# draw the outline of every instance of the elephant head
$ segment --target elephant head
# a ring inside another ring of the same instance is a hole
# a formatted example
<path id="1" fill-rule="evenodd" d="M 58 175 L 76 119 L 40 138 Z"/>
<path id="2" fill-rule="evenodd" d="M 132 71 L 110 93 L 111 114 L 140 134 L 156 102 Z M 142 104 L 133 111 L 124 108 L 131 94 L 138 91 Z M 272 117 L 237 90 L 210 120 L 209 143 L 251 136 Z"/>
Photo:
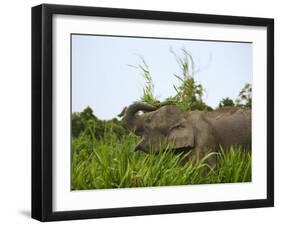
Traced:
<path id="1" fill-rule="evenodd" d="M 151 105 L 144 103 L 140 102 L 136 102 L 128 107 L 125 111 L 123 120 L 126 127 L 137 135 L 143 138 L 140 143 L 136 146 L 135 150 L 141 150 L 145 152 L 151 152 L 155 153 L 159 152 L 161 144 L 166 143 L 170 143 L 175 150 L 186 150 L 194 147 L 194 134 L 192 126 L 188 123 L 184 116 L 183 112 L 175 105 L 168 105 L 157 108 Z M 143 114 L 139 114 L 139 110 L 143 112 Z"/>

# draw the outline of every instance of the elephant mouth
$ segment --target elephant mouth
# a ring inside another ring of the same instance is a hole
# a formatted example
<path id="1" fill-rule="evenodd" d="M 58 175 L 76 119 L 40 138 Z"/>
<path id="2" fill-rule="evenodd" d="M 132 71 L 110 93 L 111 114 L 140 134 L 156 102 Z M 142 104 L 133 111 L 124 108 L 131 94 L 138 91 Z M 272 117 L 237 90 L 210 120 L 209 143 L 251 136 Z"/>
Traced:
<path id="1" fill-rule="evenodd" d="M 144 149 L 142 144 L 141 143 L 141 142 L 139 143 L 135 146 L 134 151 L 144 151 L 145 153 L 145 149 Z"/>
<path id="2" fill-rule="evenodd" d="M 141 140 L 135 147 L 134 151 L 136 152 L 141 151 L 146 153 L 150 153 L 147 149 L 144 144 L 146 142 L 143 140 Z M 188 146 L 189 147 L 173 148 L 172 150 L 175 154 L 186 153 L 192 150 L 192 147 Z M 160 151 L 154 151 L 156 152 L 151 152 L 153 153 L 157 153 Z"/>
<path id="3" fill-rule="evenodd" d="M 135 147 L 134 151 L 136 152 L 141 151 L 145 153 L 154 153 L 154 154 L 158 153 L 158 150 L 154 148 L 148 144 L 147 140 L 143 139 L 135 146 Z"/>
<path id="4" fill-rule="evenodd" d="M 183 147 L 174 149 L 172 150 L 176 153 L 174 154 L 186 153 L 190 152 L 192 149 L 192 147 L 188 146 L 189 147 Z"/>

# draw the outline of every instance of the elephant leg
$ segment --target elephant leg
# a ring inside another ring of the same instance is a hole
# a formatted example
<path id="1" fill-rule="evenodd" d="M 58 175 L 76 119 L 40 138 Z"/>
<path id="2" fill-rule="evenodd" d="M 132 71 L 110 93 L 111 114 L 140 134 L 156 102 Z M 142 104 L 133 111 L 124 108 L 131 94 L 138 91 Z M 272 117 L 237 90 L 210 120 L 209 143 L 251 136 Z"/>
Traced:
<path id="1" fill-rule="evenodd" d="M 213 170 L 217 165 L 217 155 L 218 154 L 214 153 L 212 154 L 207 158 L 206 162 Z M 209 152 L 205 153 L 207 154 L 211 153 Z"/>
<path id="2" fill-rule="evenodd" d="M 205 151 L 209 149 L 207 149 L 202 147 L 198 147 L 191 151 L 191 152 L 187 157 L 182 159 L 182 163 L 185 164 L 189 162 L 193 162 L 191 163 L 194 164 L 199 161 L 203 159 L 206 155 L 210 154 L 210 151 Z M 209 167 L 214 168 L 216 167 L 217 161 L 217 155 L 215 154 L 211 154 L 205 161 L 204 163 L 208 164 Z"/>
<path id="3" fill-rule="evenodd" d="M 187 154 L 189 155 L 187 155 L 181 159 L 181 164 L 184 165 L 188 163 L 190 163 L 194 164 L 200 159 L 199 154 L 199 149 L 197 148 L 193 149 Z"/>

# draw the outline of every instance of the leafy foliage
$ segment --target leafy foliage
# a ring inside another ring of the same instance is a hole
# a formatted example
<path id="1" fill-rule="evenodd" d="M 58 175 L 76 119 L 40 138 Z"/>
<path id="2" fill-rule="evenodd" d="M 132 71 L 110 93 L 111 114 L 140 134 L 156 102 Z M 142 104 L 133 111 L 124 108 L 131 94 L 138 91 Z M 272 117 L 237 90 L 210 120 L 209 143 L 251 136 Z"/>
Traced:
<path id="1" fill-rule="evenodd" d="M 138 69 L 141 71 L 141 75 L 142 75 L 145 81 L 145 85 L 143 89 L 143 93 L 141 97 L 140 96 L 140 101 L 145 102 L 149 104 L 154 105 L 158 104 L 161 101 L 157 100 L 157 99 L 154 94 L 154 86 L 152 76 L 148 65 L 143 57 L 140 57 L 142 63 L 136 66 L 134 66 L 130 65 L 130 66 Z"/>
<path id="2" fill-rule="evenodd" d="M 111 120 L 100 120 L 93 114 L 93 110 L 88 106 L 80 113 L 76 113 L 76 112 L 72 114 L 72 136 L 74 137 L 78 137 L 81 133 L 88 134 L 95 133 L 93 134 L 95 138 L 100 139 L 104 137 L 104 133 L 106 132 L 110 133 L 114 133 L 118 139 L 121 139 L 124 135 L 129 133 L 129 131 L 124 128 L 122 124 L 122 122 L 115 118 Z"/>
<path id="3" fill-rule="evenodd" d="M 224 98 L 220 101 L 219 106 L 219 108 L 226 107 L 232 107 L 236 105 L 234 104 L 233 100 L 228 97 L 227 97 L 225 98 Z"/>
<path id="4" fill-rule="evenodd" d="M 236 106 L 242 107 L 246 107 L 251 108 L 252 102 L 252 85 L 248 83 L 242 88 L 242 89 L 239 94 L 239 96 L 236 100 Z"/>
<path id="5" fill-rule="evenodd" d="M 173 51 L 170 52 L 174 55 L 179 66 L 180 70 L 179 74 L 173 74 L 179 80 L 179 85 L 172 85 L 176 92 L 176 96 L 168 97 L 162 102 L 155 97 L 154 92 L 154 87 L 151 73 L 147 64 L 143 58 L 141 58 L 142 62 L 143 63 L 135 67 L 141 70 L 143 78 L 144 78 L 146 83 L 144 88 L 142 97 L 140 99 L 142 101 L 155 106 L 171 104 L 174 104 L 184 111 L 197 110 L 203 110 L 210 111 L 213 109 L 205 103 L 203 99 L 204 90 L 202 84 L 196 81 L 194 77 L 194 61 L 191 54 L 187 50 L 183 48 L 180 56 Z"/>
<path id="6" fill-rule="evenodd" d="M 137 187 L 163 186 L 174 185 L 199 184 L 222 183 L 240 182 L 251 181 L 251 153 L 238 147 L 234 147 L 228 150 L 219 150 L 219 153 L 212 152 L 204 158 L 194 163 L 189 162 L 183 165 L 181 161 L 185 156 L 181 154 L 175 154 L 167 147 L 162 149 L 158 155 L 149 155 L 142 153 L 137 153 L 133 151 L 136 144 L 140 139 L 132 134 L 125 135 L 122 139 L 118 139 L 114 133 L 104 133 L 104 139 L 96 139 L 94 135 L 82 133 L 78 138 L 74 138 L 72 142 L 72 189 L 74 190 Z M 219 162 L 217 168 L 212 169 L 206 164 L 206 160 L 212 155 L 218 155 Z M 93 130 L 91 134 L 96 134 Z"/>
<path id="7" fill-rule="evenodd" d="M 183 48 L 181 57 L 171 50 L 175 57 L 178 64 L 180 68 L 180 73 L 174 75 L 180 82 L 179 86 L 173 85 L 177 95 L 168 99 L 171 100 L 184 111 L 197 110 L 204 110 L 205 105 L 202 100 L 203 92 L 203 88 L 200 83 L 195 81 L 194 76 L 194 62 L 192 57 L 190 53 Z"/>
<path id="8" fill-rule="evenodd" d="M 246 83 L 244 87 L 243 87 L 239 93 L 239 94 L 238 98 L 234 101 L 228 97 L 222 99 L 219 104 L 219 108 L 230 106 L 233 106 L 245 108 L 251 108 L 252 106 L 252 85 L 248 83 Z"/>

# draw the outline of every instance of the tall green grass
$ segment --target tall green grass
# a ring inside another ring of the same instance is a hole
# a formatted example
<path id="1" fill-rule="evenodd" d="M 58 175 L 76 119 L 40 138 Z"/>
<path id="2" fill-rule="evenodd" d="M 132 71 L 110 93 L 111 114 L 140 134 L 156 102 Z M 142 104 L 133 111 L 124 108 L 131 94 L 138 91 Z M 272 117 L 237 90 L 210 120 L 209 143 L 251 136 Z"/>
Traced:
<path id="1" fill-rule="evenodd" d="M 195 163 L 188 162 L 185 164 L 182 163 L 183 154 L 174 154 L 169 148 L 164 148 L 157 155 L 134 152 L 134 147 L 140 139 L 131 133 L 119 139 L 109 129 L 104 134 L 104 139 L 96 139 L 92 134 L 91 130 L 81 134 L 78 138 L 74 138 L 72 142 L 72 181 L 71 186 L 72 190 L 93 189 L 119 188 L 138 187 L 164 186 L 175 185 L 201 184 L 220 183 L 245 182 L 251 181 L 251 153 L 240 148 L 234 147 L 227 150 L 219 150 L 211 153 Z M 206 160 L 212 155 L 216 155 L 218 159 L 218 163 L 216 168 L 212 169 L 207 165 Z"/>

